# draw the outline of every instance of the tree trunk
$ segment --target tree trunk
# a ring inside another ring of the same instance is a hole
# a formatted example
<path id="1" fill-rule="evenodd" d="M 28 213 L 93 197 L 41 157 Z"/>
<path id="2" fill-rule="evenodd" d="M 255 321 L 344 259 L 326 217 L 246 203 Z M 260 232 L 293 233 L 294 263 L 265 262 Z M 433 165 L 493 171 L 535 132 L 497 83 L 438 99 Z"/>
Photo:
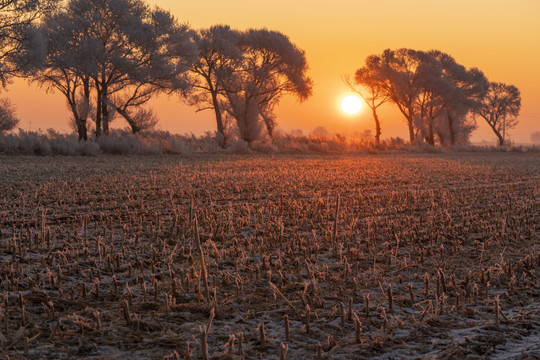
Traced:
<path id="1" fill-rule="evenodd" d="M 129 114 L 125 109 L 122 109 L 115 106 L 116 111 L 127 121 L 131 128 L 132 133 L 135 134 L 139 132 L 140 132 L 141 128 L 138 125 Z"/>
<path id="2" fill-rule="evenodd" d="M 376 132 L 375 137 L 377 145 L 378 144 L 380 144 L 381 128 L 379 119 L 375 107 L 373 107 L 372 110 L 373 117 L 375 122 Z"/>
<path id="3" fill-rule="evenodd" d="M 212 100 L 215 113 L 217 126 L 218 142 L 220 147 L 224 148 L 227 142 L 227 139 L 225 135 L 225 128 L 223 123 L 222 116 L 216 92 L 212 92 Z"/>
<path id="4" fill-rule="evenodd" d="M 66 94 L 69 107 L 71 108 L 72 115 L 75 123 L 78 136 L 79 140 L 83 140 L 83 131 L 81 121 L 77 107 L 77 105 L 74 94 Z"/>
<path id="5" fill-rule="evenodd" d="M 448 112 L 447 119 L 448 119 L 449 133 L 450 141 L 450 145 L 454 145 L 455 143 L 455 138 L 456 136 L 454 126 L 454 120 L 452 116 Z"/>
<path id="6" fill-rule="evenodd" d="M 440 131 L 438 132 L 437 133 L 438 137 L 441 145 L 442 146 L 444 147 L 446 143 L 446 139 L 444 138 L 444 134 Z"/>
<path id="7" fill-rule="evenodd" d="M 416 138 L 415 134 L 414 123 L 414 114 L 413 110 L 412 105 L 405 106 L 401 105 L 398 101 L 394 101 L 400 111 L 405 117 L 407 121 L 408 127 L 409 129 L 410 143 L 413 144 Z"/>
<path id="8" fill-rule="evenodd" d="M 83 89 L 85 105 L 86 109 L 85 108 L 86 113 L 85 116 L 80 118 L 82 133 L 82 140 L 80 136 L 80 140 L 88 141 L 88 136 L 87 119 L 90 106 L 90 82 L 88 78 L 84 78 L 83 81 Z"/>
<path id="9" fill-rule="evenodd" d="M 273 131 L 275 127 L 275 123 L 273 119 L 267 115 L 261 114 L 262 117 L 266 127 L 268 133 L 273 143 L 274 139 L 274 135 Z"/>
<path id="10" fill-rule="evenodd" d="M 428 123 L 428 135 L 426 139 L 429 144 L 433 146 L 435 145 L 434 138 L 433 123 L 433 119 L 431 119 Z"/>
<path id="11" fill-rule="evenodd" d="M 496 134 L 498 138 L 499 142 L 499 146 L 501 146 L 501 147 L 505 145 L 504 137 L 499 133 L 497 131 Z"/>
<path id="12" fill-rule="evenodd" d="M 98 86 L 96 86 L 97 88 L 97 98 L 96 103 L 97 101 L 96 108 L 96 128 L 95 132 L 97 137 L 101 136 L 102 132 L 102 94 Z"/>
<path id="13" fill-rule="evenodd" d="M 412 115 L 407 118 L 410 138 L 410 143 L 413 144 L 416 138 L 415 135 L 413 118 Z"/>
<path id="14" fill-rule="evenodd" d="M 77 124 L 77 128 L 79 141 L 81 141 L 85 140 L 84 137 L 85 133 L 84 128 L 86 124 L 85 123 L 83 124 L 81 120 L 83 119 L 75 119 L 75 120 Z"/>
<path id="15" fill-rule="evenodd" d="M 108 102 L 107 92 L 108 90 L 106 86 L 104 86 L 102 90 L 103 90 L 102 99 L 102 112 L 103 130 L 103 134 L 108 136 L 109 132 L 109 117 L 108 106 L 107 102 Z"/>
<path id="16" fill-rule="evenodd" d="M 488 124 L 492 129 L 494 133 L 497 137 L 499 141 L 499 146 L 504 146 L 505 144 L 504 138 L 500 131 L 498 131 L 495 125 L 496 124 L 491 122 L 487 120 L 486 121 Z"/>

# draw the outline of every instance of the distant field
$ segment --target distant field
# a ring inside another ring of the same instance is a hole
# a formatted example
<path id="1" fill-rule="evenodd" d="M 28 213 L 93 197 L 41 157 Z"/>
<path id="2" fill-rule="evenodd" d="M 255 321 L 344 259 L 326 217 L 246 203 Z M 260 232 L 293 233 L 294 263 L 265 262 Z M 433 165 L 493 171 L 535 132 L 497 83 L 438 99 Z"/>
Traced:
<path id="1" fill-rule="evenodd" d="M 228 156 L 98 157 L 0 157 L 0 332 L 1 356 L 16 359 L 30 358 L 149 359 L 205 358 L 226 359 L 324 359 L 437 357 L 442 358 L 540 358 L 540 154 L 506 153 L 457 154 L 352 156 Z"/>

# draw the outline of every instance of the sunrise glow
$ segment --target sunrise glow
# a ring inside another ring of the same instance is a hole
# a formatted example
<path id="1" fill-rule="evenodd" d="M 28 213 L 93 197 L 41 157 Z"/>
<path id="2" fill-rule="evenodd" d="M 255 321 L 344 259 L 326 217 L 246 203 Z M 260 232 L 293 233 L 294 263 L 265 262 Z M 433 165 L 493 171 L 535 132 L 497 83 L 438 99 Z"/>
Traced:
<path id="1" fill-rule="evenodd" d="M 518 126 L 506 132 L 510 140 L 519 143 L 538 142 L 540 111 L 538 83 L 540 79 L 535 69 L 540 57 L 533 44 L 538 43 L 540 2 L 520 0 L 510 6 L 505 2 L 456 0 L 442 12 L 440 3 L 423 0 L 408 2 L 370 2 L 366 1 L 333 3 L 313 1 L 307 10 L 304 2 L 275 1 L 271 8 L 256 2 L 247 3 L 239 0 L 223 2 L 212 0 L 205 3 L 205 10 L 196 2 L 180 2 L 173 0 L 148 0 L 149 6 L 158 6 L 169 11 L 182 23 L 187 23 L 194 32 L 220 23 L 239 30 L 265 28 L 285 34 L 305 55 L 309 68 L 306 73 L 313 81 L 313 94 L 300 104 L 294 96 L 284 96 L 274 108 L 276 123 L 281 130 L 287 132 L 298 129 L 307 134 L 319 127 L 325 127 L 331 133 L 349 133 L 361 130 L 376 132 L 371 110 L 361 109 L 357 114 L 360 126 L 340 119 L 347 113 L 340 107 L 341 95 L 348 91 L 342 80 L 342 75 L 351 75 L 362 66 L 367 56 L 379 54 L 386 49 L 410 48 L 424 51 L 438 49 L 454 57 L 457 62 L 465 67 L 481 69 L 490 81 L 514 85 L 521 91 L 522 103 Z M 12 103 L 20 120 L 19 127 L 25 130 L 52 129 L 62 132 L 73 132 L 69 119 L 73 117 L 63 95 L 57 90 L 47 88 L 23 78 L 13 77 L 4 94 Z M 179 96 L 162 94 L 152 97 L 146 107 L 152 109 L 158 121 L 156 128 L 178 134 L 192 133 L 198 135 L 216 131 L 216 117 L 212 110 L 199 111 Z M 406 120 L 396 104 L 389 101 L 376 110 L 383 123 L 382 138 L 400 137 L 408 140 L 410 134 Z M 470 141 L 495 143 L 497 139 L 489 125 L 484 121 L 477 121 L 477 129 L 471 133 Z M 110 127 L 123 129 L 129 124 L 118 114 Z M 447 26 L 458 18 L 460 26 Z M 363 21 L 357 20 L 361 12 Z"/>
<path id="2" fill-rule="evenodd" d="M 361 99 L 357 96 L 353 95 L 349 95 L 344 98 L 341 102 L 341 109 L 347 114 L 357 114 L 361 109 L 363 104 Z"/>

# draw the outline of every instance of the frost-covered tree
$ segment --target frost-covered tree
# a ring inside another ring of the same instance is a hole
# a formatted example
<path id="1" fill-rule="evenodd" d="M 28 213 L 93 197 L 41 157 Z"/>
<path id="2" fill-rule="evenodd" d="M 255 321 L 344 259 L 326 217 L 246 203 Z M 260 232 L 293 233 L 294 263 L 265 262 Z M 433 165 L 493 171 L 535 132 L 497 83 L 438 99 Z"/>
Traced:
<path id="1" fill-rule="evenodd" d="M 190 92 L 191 85 L 188 76 L 188 71 L 197 57 L 197 52 L 194 33 L 184 24 L 179 24 L 175 18 L 169 12 L 159 9 L 147 10 L 138 23 L 133 28 L 122 31 L 134 31 L 130 36 L 132 44 L 125 50 L 134 57 L 119 67 L 119 71 L 124 71 L 124 76 L 119 78 L 110 88 L 112 96 L 110 102 L 114 108 L 129 124 L 133 133 L 152 128 L 157 124 L 157 118 L 151 109 L 144 109 L 140 107 L 147 103 L 155 94 L 163 92 L 177 92 L 185 96 Z"/>
<path id="2" fill-rule="evenodd" d="M 436 118 L 427 117 L 426 122 L 433 127 L 433 132 L 428 131 L 428 142 L 434 144 L 434 131 L 438 135 L 440 143 L 453 145 L 459 142 L 467 142 L 470 134 L 476 127 L 473 121 L 469 115 L 473 112 L 487 91 L 488 81 L 482 72 L 475 68 L 468 69 L 464 66 L 456 62 L 454 58 L 448 54 L 437 50 L 432 50 L 427 53 L 434 59 L 438 71 L 429 73 L 427 77 L 430 81 L 426 85 L 423 90 L 439 97 L 435 103 Z M 434 110 L 430 108 L 430 114 Z"/>
<path id="3" fill-rule="evenodd" d="M 217 129 L 217 138 L 220 146 L 224 147 L 227 143 L 230 136 L 223 112 L 222 100 L 225 95 L 225 90 L 223 87 L 227 80 L 235 70 L 233 64 L 237 63 L 242 54 L 239 44 L 242 34 L 226 25 L 217 25 L 206 29 L 199 30 L 196 37 L 198 52 L 198 57 L 190 69 L 191 81 L 194 90 L 190 95 L 188 99 L 190 104 L 198 106 L 198 111 L 209 109 L 213 110 L 215 114 Z"/>
<path id="4" fill-rule="evenodd" d="M 364 84 L 364 88 L 372 88 L 371 95 L 383 98 L 388 97 L 406 118 L 411 142 L 425 140 L 430 144 L 435 145 L 437 135 L 441 144 L 446 142 L 452 145 L 459 141 L 466 141 L 470 133 L 474 128 L 474 124 L 468 116 L 486 92 L 487 82 L 482 72 L 477 69 L 467 69 L 458 63 L 449 55 L 438 50 L 426 51 L 428 52 L 409 49 L 386 50 L 380 55 L 372 55 L 367 58 L 364 67 L 358 70 L 357 77 L 358 85 Z M 366 101 L 371 108 L 377 105 L 371 98 L 372 102 Z"/>
<path id="5" fill-rule="evenodd" d="M 226 78 L 223 85 L 226 101 L 226 110 L 236 121 L 241 138 L 249 143 L 260 138 L 262 129 L 266 129 L 268 135 L 272 138 L 276 124 L 273 110 L 284 94 L 293 94 L 301 101 L 306 99 L 312 94 L 312 81 L 307 75 L 308 66 L 305 53 L 290 41 L 288 37 L 279 32 L 262 29 L 257 30 L 251 29 L 242 34 L 240 45 L 242 56 L 233 63 L 234 72 Z"/>
<path id="6" fill-rule="evenodd" d="M 28 66 L 40 60 L 44 53 L 43 43 L 40 38 L 33 25 L 43 14 L 51 10 L 61 2 L 60 0 L 2 0 L 0 3 L 0 81 L 4 87 L 11 77 Z"/>
<path id="7" fill-rule="evenodd" d="M 174 90 L 185 91 L 189 86 L 186 76 L 186 71 L 195 59 L 196 51 L 192 33 L 186 25 L 181 25 L 169 12 L 156 8 L 151 8 L 142 0 L 69 0 L 64 8 L 59 9 L 45 21 L 44 28 L 48 37 L 49 49 L 47 60 L 43 71 L 37 77 L 38 81 L 61 91 L 66 97 L 75 119 L 79 119 L 83 133 L 85 128 L 79 107 L 86 109 L 90 101 L 90 86 L 94 91 L 96 136 L 108 133 L 111 108 L 124 117 L 135 133 L 141 129 L 134 117 L 138 107 L 144 104 L 157 92 Z"/>
<path id="8" fill-rule="evenodd" d="M 453 98 L 457 90 L 456 84 L 452 80 L 452 79 L 444 74 L 442 62 L 431 52 L 424 55 L 418 75 L 419 80 L 418 82 L 419 90 L 415 105 L 417 109 L 415 118 L 416 122 L 417 134 L 421 134 L 421 138 L 431 145 L 435 145 L 436 123 L 436 119 L 442 115 L 447 107 L 449 99 Z M 439 58 L 443 58 L 448 55 L 439 52 Z"/>
<path id="9" fill-rule="evenodd" d="M 491 128 L 499 140 L 499 146 L 505 145 L 506 133 L 509 129 L 514 128 L 519 122 L 518 117 L 521 107 L 521 98 L 519 89 L 517 87 L 498 82 L 491 82 L 489 85 L 489 90 L 476 110 L 476 114 L 483 118 Z"/>
<path id="10" fill-rule="evenodd" d="M 450 98 L 446 98 L 446 104 L 445 111 L 439 120 L 438 132 L 441 143 L 448 143 L 450 146 L 458 143 L 467 143 L 471 133 L 476 127 L 474 119 L 474 113 L 480 104 L 489 87 L 489 83 L 483 72 L 476 68 L 467 69 L 459 64 L 455 64 L 452 59 L 447 64 L 443 63 L 443 69 L 445 76 L 450 77 L 455 85 L 455 90 Z"/>
<path id="11" fill-rule="evenodd" d="M 403 49 L 393 50 L 387 49 L 380 55 L 371 55 L 366 59 L 365 66 L 370 72 L 377 83 L 383 90 L 404 116 L 407 122 L 409 133 L 410 142 L 413 143 L 417 139 L 418 128 L 415 126 L 418 122 L 419 113 L 418 106 L 421 101 L 419 98 L 421 94 L 421 85 L 422 79 L 421 74 L 424 69 L 425 65 L 430 63 L 430 57 L 424 52 L 411 49 Z"/>
<path id="12" fill-rule="evenodd" d="M 27 69 L 28 73 L 32 74 L 32 80 L 52 91 L 58 91 L 65 96 L 68 107 L 71 112 L 71 121 L 74 125 L 80 140 L 88 140 L 87 122 L 91 111 L 91 101 L 92 73 L 95 67 L 90 61 L 93 51 L 93 43 L 87 39 L 74 35 L 84 33 L 85 29 L 83 23 L 74 18 L 67 17 L 64 9 L 60 9 L 45 17 L 39 29 L 43 35 L 45 46 L 47 50 L 44 62 L 33 66 Z"/>
<path id="13" fill-rule="evenodd" d="M 0 99 L 0 133 L 11 131 L 13 129 L 19 124 L 19 120 L 15 114 L 15 109 L 7 97 L 2 99 Z"/>

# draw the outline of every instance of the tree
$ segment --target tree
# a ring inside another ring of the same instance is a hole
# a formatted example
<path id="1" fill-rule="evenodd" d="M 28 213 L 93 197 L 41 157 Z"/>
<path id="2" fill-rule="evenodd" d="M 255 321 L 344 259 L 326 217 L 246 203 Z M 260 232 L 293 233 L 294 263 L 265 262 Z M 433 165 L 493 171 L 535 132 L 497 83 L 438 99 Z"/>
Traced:
<path id="1" fill-rule="evenodd" d="M 261 129 L 265 128 L 269 136 L 273 139 L 273 131 L 276 125 L 275 118 L 273 111 L 284 94 L 293 94 L 301 101 L 306 99 L 312 94 L 312 81 L 307 75 L 308 66 L 304 51 L 297 48 L 283 33 L 263 29 L 257 30 L 251 29 L 242 34 L 239 46 L 242 52 L 242 57 L 232 63 L 234 71 L 225 79 L 223 87 L 227 101 L 226 111 L 235 119 L 238 126 L 241 138 L 249 143 L 259 138 L 261 134 Z"/>
<path id="2" fill-rule="evenodd" d="M 517 117 L 519 114 L 521 106 L 521 100 L 520 91 L 515 86 L 497 82 L 491 82 L 489 85 L 489 90 L 487 94 L 482 100 L 480 105 L 476 110 L 476 114 L 483 118 L 491 128 L 499 140 L 499 146 L 504 146 L 506 138 L 506 132 L 517 125 L 519 121 Z"/>
<path id="3" fill-rule="evenodd" d="M 188 75 L 188 71 L 197 57 L 197 50 L 195 40 L 195 34 L 184 24 L 179 24 L 169 12 L 159 9 L 155 9 L 148 12 L 133 29 L 134 33 L 131 37 L 132 44 L 128 46 L 129 52 L 133 52 L 133 46 L 136 47 L 135 56 L 136 62 L 132 59 L 119 69 L 125 72 L 124 79 L 119 79 L 111 88 L 111 94 L 118 94 L 110 98 L 111 106 L 129 123 L 133 133 L 152 128 L 157 124 L 157 118 L 152 110 L 139 108 L 160 92 L 177 92 L 185 96 L 189 93 L 191 86 Z M 146 33 L 138 34 L 137 28 L 146 28 Z"/>
<path id="4" fill-rule="evenodd" d="M 374 109 L 383 102 L 376 103 L 377 98 L 391 100 L 406 118 L 411 142 L 425 140 L 432 145 L 435 145 L 437 135 L 441 143 L 447 142 L 453 145 L 458 140 L 467 139 L 474 126 L 467 116 L 477 105 L 480 98 L 485 94 L 487 81 L 482 72 L 474 68 L 469 70 L 459 64 L 449 55 L 437 50 L 432 50 L 427 52 L 408 49 L 388 50 L 379 55 L 371 55 L 366 59 L 365 66 L 358 70 L 356 76 L 357 85 L 363 84 L 365 89 L 370 89 L 370 96 L 363 96 L 373 111 L 377 126 L 378 118 Z"/>
<path id="5" fill-rule="evenodd" d="M 88 60 L 92 55 L 94 46 L 90 40 L 74 34 L 85 34 L 84 23 L 73 17 L 69 17 L 63 8 L 46 16 L 40 29 L 45 39 L 47 53 L 43 62 L 28 68 L 27 72 L 32 75 L 32 80 L 49 89 L 60 91 L 65 97 L 72 115 L 71 118 L 78 134 L 80 140 L 87 140 L 88 136 L 87 129 L 87 120 L 91 111 L 91 76 L 93 69 L 92 63 Z"/>
<path id="6" fill-rule="evenodd" d="M 239 45 L 241 33 L 225 25 L 219 25 L 198 31 L 196 39 L 198 50 L 198 57 L 190 69 L 191 77 L 191 83 L 194 89 L 193 93 L 189 96 L 189 102 L 193 105 L 199 106 L 198 111 L 209 109 L 213 109 L 215 114 L 217 129 L 217 137 L 219 145 L 223 148 L 227 143 L 231 134 L 228 133 L 221 103 L 223 96 L 225 96 L 225 90 L 223 87 L 234 70 L 232 64 L 238 61 L 241 57 L 241 51 Z"/>
<path id="7" fill-rule="evenodd" d="M 22 70 L 27 66 L 34 63 L 42 57 L 44 52 L 44 48 L 38 34 L 34 32 L 33 24 L 37 20 L 45 13 L 56 7 L 61 0 L 2 0 L 0 3 L 0 81 L 4 87 L 12 76 Z"/>
<path id="8" fill-rule="evenodd" d="M 371 55 L 366 58 L 365 66 L 373 76 L 373 79 L 387 95 L 405 117 L 408 125 L 410 141 L 412 144 L 416 139 L 415 116 L 418 115 L 417 107 L 421 91 L 420 82 L 421 80 L 420 75 L 427 56 L 425 52 L 402 48 L 403 49 L 393 50 L 387 49 L 380 55 Z"/>
<path id="9" fill-rule="evenodd" d="M 15 116 L 15 109 L 7 97 L 2 99 L 0 99 L 0 133 L 10 131 L 16 127 L 19 123 L 19 119 Z"/>
<path id="10" fill-rule="evenodd" d="M 57 11 L 45 21 L 44 28 L 47 34 L 49 46 L 48 56 L 44 68 L 35 79 L 41 83 L 61 91 L 65 95 L 76 122 L 80 124 L 79 137 L 85 139 L 85 120 L 81 113 L 81 108 L 85 110 L 90 102 L 90 87 L 95 90 L 95 110 L 96 136 L 108 133 L 111 107 L 126 119 L 134 133 L 140 130 L 140 121 L 135 121 L 133 117 L 137 108 L 145 103 L 156 93 L 175 90 L 186 91 L 189 87 L 185 72 L 195 59 L 196 51 L 192 33 L 186 25 L 181 25 L 170 13 L 158 8 L 151 9 L 147 4 L 140 0 L 69 0 L 65 8 Z"/>
<path id="11" fill-rule="evenodd" d="M 440 58 L 451 57 L 447 54 L 436 52 L 439 58 L 435 56 L 434 52 L 425 53 L 421 66 L 421 71 L 418 72 L 419 81 L 418 82 L 419 90 L 416 102 L 417 111 L 416 120 L 417 133 L 420 133 L 423 139 L 429 144 L 435 146 L 435 135 L 436 119 L 441 116 L 446 109 L 450 100 L 454 97 L 457 90 L 456 84 L 444 72 L 444 68 Z"/>
<path id="12" fill-rule="evenodd" d="M 375 138 L 378 145 L 380 142 L 381 126 L 377 111 L 379 107 L 389 100 L 389 96 L 381 87 L 376 80 L 376 76 L 373 75 L 368 67 L 362 67 L 355 72 L 354 81 L 354 85 L 351 79 L 346 77 L 344 80 L 350 89 L 356 93 L 361 97 L 372 111 L 373 118 L 375 123 L 375 131 L 376 129 Z M 359 89 L 357 86 L 363 87 Z"/>
<path id="13" fill-rule="evenodd" d="M 440 95 L 444 95 L 441 99 L 443 105 L 438 117 L 434 125 L 441 144 L 446 143 L 453 145 L 459 142 L 467 142 L 470 134 L 476 127 L 474 123 L 468 116 L 478 106 L 480 101 L 486 93 L 489 85 L 485 76 L 481 71 L 476 68 L 467 69 L 466 67 L 456 62 L 454 58 L 450 55 L 437 50 L 432 50 L 427 53 L 436 60 L 440 67 L 440 77 L 445 80 L 438 91 Z"/>
<path id="14" fill-rule="evenodd" d="M 489 82 L 482 71 L 476 68 L 466 69 L 458 65 L 457 71 L 449 71 L 447 76 L 450 76 L 456 85 L 456 90 L 453 96 L 448 99 L 445 111 L 446 119 L 442 118 L 439 136 L 442 143 L 446 137 L 450 145 L 468 142 L 471 133 L 476 127 L 474 119 L 474 112 L 479 106 L 489 87 Z M 443 128 L 448 130 L 443 132 L 448 134 L 447 137 L 442 136 Z M 442 125 L 446 121 L 446 126 Z"/>

